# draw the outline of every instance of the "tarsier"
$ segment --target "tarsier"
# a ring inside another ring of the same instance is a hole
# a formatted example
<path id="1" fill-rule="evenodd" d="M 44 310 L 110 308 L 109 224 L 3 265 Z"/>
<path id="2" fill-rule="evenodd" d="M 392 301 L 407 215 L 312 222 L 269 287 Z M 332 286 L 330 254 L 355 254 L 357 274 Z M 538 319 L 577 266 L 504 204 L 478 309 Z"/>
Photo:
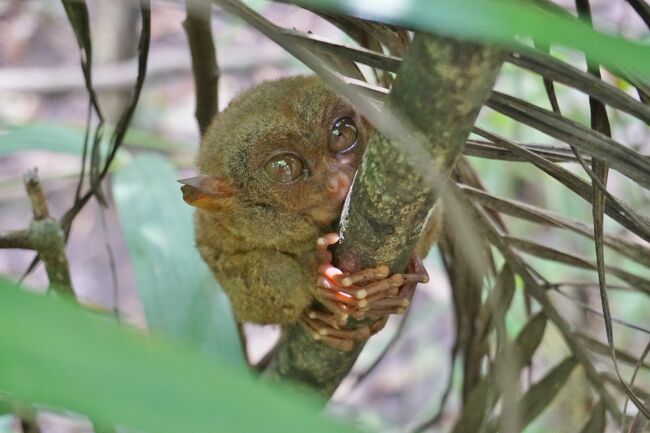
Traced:
<path id="1" fill-rule="evenodd" d="M 299 322 L 316 339 L 340 350 L 351 350 L 355 341 L 364 341 L 383 327 L 389 314 L 405 312 L 416 284 L 427 281 L 428 277 L 415 253 L 407 273 L 390 275 L 386 265 L 346 275 L 332 265 L 329 247 L 338 241 L 336 230 L 342 207 L 372 130 L 370 124 L 345 100 L 332 91 L 318 77 L 292 77 L 264 83 L 236 97 L 225 110 L 216 116 L 203 138 L 197 159 L 199 176 L 181 181 L 184 201 L 196 207 L 196 242 L 201 255 L 229 297 L 236 317 L 241 322 L 290 326 Z M 421 255 L 426 253 L 437 235 L 438 218 L 432 218 L 416 251 Z M 363 323 L 349 330 L 346 325 L 350 317 Z"/>

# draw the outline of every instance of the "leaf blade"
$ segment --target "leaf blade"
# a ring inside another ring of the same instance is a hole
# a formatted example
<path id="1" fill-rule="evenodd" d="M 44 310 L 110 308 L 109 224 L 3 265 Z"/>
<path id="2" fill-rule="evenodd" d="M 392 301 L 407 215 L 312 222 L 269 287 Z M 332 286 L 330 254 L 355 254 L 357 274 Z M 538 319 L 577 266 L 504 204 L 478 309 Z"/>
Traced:
<path id="1" fill-rule="evenodd" d="M 194 243 L 192 210 L 182 200 L 176 180 L 176 174 L 171 164 L 159 156 L 142 155 L 135 158 L 130 165 L 116 175 L 113 180 L 113 193 L 136 276 L 138 288 L 148 322 L 152 329 L 182 339 L 198 346 L 209 353 L 221 353 L 237 365 L 243 365 L 244 360 L 229 303 L 196 250 Z"/>

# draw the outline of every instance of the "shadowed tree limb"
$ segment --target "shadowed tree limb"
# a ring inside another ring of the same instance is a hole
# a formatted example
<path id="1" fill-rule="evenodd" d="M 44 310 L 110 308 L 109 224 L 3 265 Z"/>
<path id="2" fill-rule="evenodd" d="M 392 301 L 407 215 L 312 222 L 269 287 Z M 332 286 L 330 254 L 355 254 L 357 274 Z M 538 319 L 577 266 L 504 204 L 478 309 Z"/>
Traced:
<path id="1" fill-rule="evenodd" d="M 195 116 L 197 120 L 201 136 L 203 135 L 214 117 L 218 111 L 218 84 L 220 73 L 216 59 L 216 53 L 211 26 L 211 2 L 202 0 L 186 0 L 187 15 L 183 25 L 188 39 L 191 55 L 196 98 Z"/>
<path id="2" fill-rule="evenodd" d="M 487 46 L 418 33 L 386 100 L 385 108 L 418 136 L 418 143 L 408 142 L 410 136 L 395 137 L 395 131 L 382 129 L 385 125 L 375 125 L 380 131 L 373 135 L 354 183 L 341 222 L 342 242 L 335 252 L 334 264 L 350 272 L 384 263 L 394 272 L 401 272 L 405 267 L 432 210 L 439 197 L 432 179 L 439 182 L 447 178 L 461 152 L 478 113 L 489 94 L 503 59 L 501 52 Z M 341 352 L 312 339 L 300 326 L 294 326 L 277 348 L 276 354 L 265 371 L 265 376 L 276 380 L 285 379 L 307 386 L 329 398 L 354 364 L 363 346 L 358 344 L 349 352 Z M 424 148 L 414 153 L 406 152 L 423 143 Z"/>

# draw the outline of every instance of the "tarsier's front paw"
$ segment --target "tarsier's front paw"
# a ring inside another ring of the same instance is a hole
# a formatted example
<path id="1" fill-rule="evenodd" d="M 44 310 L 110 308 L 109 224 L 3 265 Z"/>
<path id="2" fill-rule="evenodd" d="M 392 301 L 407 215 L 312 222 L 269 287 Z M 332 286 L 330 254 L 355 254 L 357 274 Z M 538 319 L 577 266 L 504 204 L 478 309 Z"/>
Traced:
<path id="1" fill-rule="evenodd" d="M 417 283 L 428 283 L 429 277 L 419 258 L 413 255 L 409 264 L 409 273 L 389 275 L 388 266 L 382 265 L 375 268 L 369 268 L 349 275 L 332 265 L 332 255 L 328 248 L 340 240 L 337 233 L 328 233 L 317 240 L 317 247 L 320 263 L 316 285 L 316 298 L 329 312 L 322 312 L 311 310 L 307 312 L 301 322 L 314 338 L 320 339 L 333 347 L 343 350 L 348 350 L 352 348 L 354 341 L 364 341 L 371 335 L 382 329 L 390 314 L 403 314 L 409 306 Z M 350 317 L 359 320 L 368 319 L 370 323 L 351 330 L 343 328 Z M 334 344 L 330 341 L 333 337 L 338 341 Z"/>

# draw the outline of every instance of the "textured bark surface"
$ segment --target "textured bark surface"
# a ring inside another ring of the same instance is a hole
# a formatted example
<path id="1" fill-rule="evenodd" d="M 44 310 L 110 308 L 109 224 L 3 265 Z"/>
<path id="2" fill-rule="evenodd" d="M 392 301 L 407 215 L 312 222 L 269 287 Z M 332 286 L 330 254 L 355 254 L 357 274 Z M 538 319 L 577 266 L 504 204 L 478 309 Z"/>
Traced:
<path id="1" fill-rule="evenodd" d="M 393 131 L 384 131 L 380 125 L 370 141 L 361 167 L 356 177 L 341 222 L 342 242 L 335 251 L 334 264 L 349 272 L 384 263 L 395 273 L 403 270 L 438 197 L 431 172 L 438 172 L 437 180 L 443 180 L 447 177 L 462 149 L 480 109 L 489 95 L 503 58 L 502 53 L 494 48 L 431 35 L 417 34 L 384 105 L 410 130 L 416 130 L 421 143 L 398 142 Z M 315 341 L 297 325 L 280 344 L 265 373 L 268 378 L 294 381 L 311 388 L 329 398 L 355 362 L 363 346 L 359 344 L 350 352 L 340 352 Z M 425 145 L 419 152 L 409 153 L 409 148 Z M 429 161 L 422 161 L 423 154 Z"/>

